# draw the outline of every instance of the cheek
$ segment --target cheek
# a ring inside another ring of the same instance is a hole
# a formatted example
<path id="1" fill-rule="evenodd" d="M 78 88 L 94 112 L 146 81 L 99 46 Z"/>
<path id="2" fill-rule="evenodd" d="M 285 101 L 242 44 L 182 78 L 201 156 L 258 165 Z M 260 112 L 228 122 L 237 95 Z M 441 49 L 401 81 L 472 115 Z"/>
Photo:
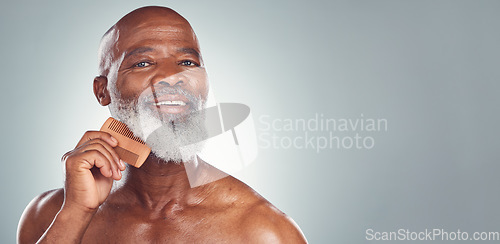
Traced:
<path id="1" fill-rule="evenodd" d="M 122 75 L 118 75 L 116 84 L 117 88 L 120 93 L 122 98 L 125 99 L 138 98 L 143 91 L 150 85 L 149 81 L 149 77 L 147 75 L 138 73 L 134 74 L 130 74 Z"/>
<path id="2" fill-rule="evenodd" d="M 205 79 L 205 81 L 199 83 L 197 89 L 198 93 L 202 98 L 203 100 L 207 100 L 206 99 L 208 95 L 208 83 Z"/>
<path id="3" fill-rule="evenodd" d="M 205 72 L 202 73 L 198 74 L 197 74 L 190 79 L 191 80 L 190 85 L 192 86 L 193 92 L 197 93 L 196 94 L 196 95 L 200 95 L 205 101 L 208 95 L 209 86 L 207 76 Z"/>

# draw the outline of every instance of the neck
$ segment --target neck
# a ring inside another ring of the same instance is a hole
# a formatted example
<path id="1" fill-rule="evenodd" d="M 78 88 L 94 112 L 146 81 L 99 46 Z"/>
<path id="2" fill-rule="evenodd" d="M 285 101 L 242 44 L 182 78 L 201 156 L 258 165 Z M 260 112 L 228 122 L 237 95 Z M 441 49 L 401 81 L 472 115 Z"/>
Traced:
<path id="1" fill-rule="evenodd" d="M 166 162 L 156 157 L 150 155 L 144 164 L 139 169 L 132 166 L 128 166 L 127 171 L 123 180 L 123 189 L 127 189 L 138 201 L 144 207 L 153 209 L 157 208 L 161 208 L 169 204 L 173 204 L 181 206 L 197 205 L 204 201 L 211 191 L 211 187 L 206 185 L 199 187 L 191 188 L 183 162 L 178 164 L 173 162 Z"/>

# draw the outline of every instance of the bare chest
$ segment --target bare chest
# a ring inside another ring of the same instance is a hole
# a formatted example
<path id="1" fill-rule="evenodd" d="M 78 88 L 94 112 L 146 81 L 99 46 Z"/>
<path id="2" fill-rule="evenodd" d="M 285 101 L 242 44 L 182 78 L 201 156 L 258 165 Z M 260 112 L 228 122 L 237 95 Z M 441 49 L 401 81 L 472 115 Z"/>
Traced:
<path id="1" fill-rule="evenodd" d="M 181 211 L 172 214 L 158 213 L 147 213 L 135 211 L 110 211 L 96 215 L 90 224 L 84 236 L 83 243 L 233 243 L 238 241 L 238 219 L 233 216 L 228 212 L 222 212 L 215 214 L 209 213 L 202 211 Z"/>

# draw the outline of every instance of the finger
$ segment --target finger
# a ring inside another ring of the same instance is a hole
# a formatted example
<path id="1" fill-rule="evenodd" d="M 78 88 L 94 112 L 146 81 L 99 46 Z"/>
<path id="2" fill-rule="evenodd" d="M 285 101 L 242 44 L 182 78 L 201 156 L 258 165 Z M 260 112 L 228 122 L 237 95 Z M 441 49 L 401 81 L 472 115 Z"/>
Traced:
<path id="1" fill-rule="evenodd" d="M 111 148 L 107 148 L 104 144 L 97 142 L 99 141 L 93 141 L 95 142 L 87 145 L 86 144 L 84 148 L 80 149 L 85 151 L 84 152 L 88 151 L 95 150 L 99 151 L 103 156 L 105 156 L 110 165 L 114 179 L 119 180 L 121 177 L 121 173 L 119 167 L 119 160 L 120 159 L 116 160 L 108 149 L 115 151 Z"/>
<path id="2" fill-rule="evenodd" d="M 71 157 L 75 157 L 71 160 L 68 159 L 66 162 L 66 168 L 67 168 L 66 172 L 69 173 L 75 171 L 70 169 L 75 167 L 79 168 L 81 167 L 85 170 L 89 170 L 93 168 L 93 167 L 98 168 L 102 175 L 106 177 L 112 177 L 113 173 L 111 167 L 111 165 L 107 157 L 103 155 L 100 151 L 92 149 L 91 150 L 87 150 L 80 153 Z M 73 162 L 83 162 L 81 163 L 71 163 Z"/>
<path id="3" fill-rule="evenodd" d="M 118 145 L 118 141 L 108 133 L 107 132 L 97 131 L 87 131 L 82 137 L 80 141 L 78 143 L 76 147 L 77 148 L 88 141 L 94 139 L 101 139 L 106 142 L 113 147 L 114 147 Z"/>
<path id="4" fill-rule="evenodd" d="M 113 171 L 111 167 L 111 163 L 106 156 L 99 151 L 95 150 L 89 150 L 82 153 L 82 157 L 84 157 L 84 161 L 88 163 L 91 167 L 90 168 L 94 167 L 98 168 L 101 173 L 104 177 L 109 177 L 107 178 L 113 177 Z"/>
<path id="5" fill-rule="evenodd" d="M 75 150 L 72 150 L 67 152 L 61 157 L 61 161 L 63 162 L 66 161 L 68 157 L 69 157 L 73 154 Z"/>
<path id="6" fill-rule="evenodd" d="M 120 162 L 120 157 L 113 147 L 112 147 L 107 143 L 104 141 L 100 139 L 93 139 L 84 144 L 82 145 L 88 145 L 96 143 L 98 143 L 104 146 L 104 147 L 111 155 L 114 161 L 117 165 L 117 168 L 121 170 L 125 170 L 125 165 Z"/>

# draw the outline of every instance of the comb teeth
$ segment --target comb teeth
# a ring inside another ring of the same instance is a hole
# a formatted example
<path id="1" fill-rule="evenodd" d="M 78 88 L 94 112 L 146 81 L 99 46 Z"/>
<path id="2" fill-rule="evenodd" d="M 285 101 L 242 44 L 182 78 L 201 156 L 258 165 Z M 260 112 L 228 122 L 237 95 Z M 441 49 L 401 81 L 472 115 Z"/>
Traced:
<path id="1" fill-rule="evenodd" d="M 109 129 L 125 136 L 135 141 L 145 145 L 145 143 L 139 138 L 133 135 L 133 132 L 132 132 L 127 128 L 125 124 L 116 120 L 113 120 L 109 125 L 108 127 Z"/>

